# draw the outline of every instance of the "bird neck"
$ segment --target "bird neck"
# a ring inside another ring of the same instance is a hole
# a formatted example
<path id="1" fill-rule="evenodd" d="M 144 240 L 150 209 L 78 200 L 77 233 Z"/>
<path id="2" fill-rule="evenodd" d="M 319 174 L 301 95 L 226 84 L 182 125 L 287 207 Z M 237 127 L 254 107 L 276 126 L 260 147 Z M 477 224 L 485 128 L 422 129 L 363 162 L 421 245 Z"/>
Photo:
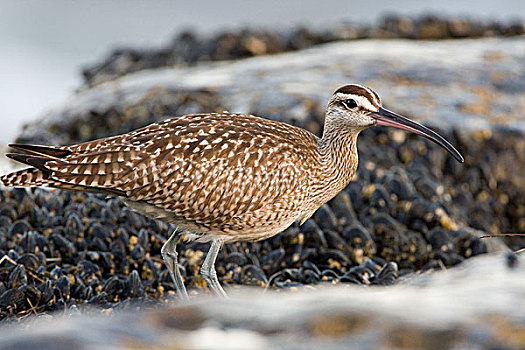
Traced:
<path id="1" fill-rule="evenodd" d="M 327 195 L 329 199 L 334 196 L 348 184 L 354 175 L 357 168 L 358 161 L 357 144 L 357 137 L 361 129 L 355 129 L 347 127 L 339 127 L 326 123 L 324 129 L 322 138 L 318 141 L 318 149 L 321 160 L 321 175 L 324 180 L 325 189 L 329 189 Z"/>

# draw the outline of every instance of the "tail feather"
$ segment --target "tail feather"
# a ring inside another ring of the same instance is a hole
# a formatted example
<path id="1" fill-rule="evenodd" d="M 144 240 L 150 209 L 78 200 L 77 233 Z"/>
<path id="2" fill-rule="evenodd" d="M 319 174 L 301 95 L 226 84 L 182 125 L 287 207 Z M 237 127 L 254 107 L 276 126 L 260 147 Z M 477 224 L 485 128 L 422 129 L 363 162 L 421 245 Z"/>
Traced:
<path id="1" fill-rule="evenodd" d="M 34 187 L 43 186 L 78 191 L 97 193 L 103 193 L 113 195 L 123 196 L 127 193 L 121 190 L 110 188 L 83 185 L 55 178 L 52 174 L 53 172 L 47 167 L 46 163 L 50 161 L 55 162 L 65 162 L 61 159 L 73 153 L 70 150 L 46 146 L 11 144 L 10 147 L 31 153 L 30 154 L 10 153 L 6 154 L 6 156 L 16 161 L 32 166 L 34 168 L 23 169 L 6 175 L 0 176 L 0 181 L 7 187 Z"/>
<path id="2" fill-rule="evenodd" d="M 29 168 L 10 173 L 2 176 L 0 176 L 0 181 L 7 187 L 35 187 L 42 186 L 63 189 L 77 191 L 96 193 L 104 193 L 110 195 L 125 196 L 125 192 L 120 190 L 109 188 L 98 188 L 89 186 L 85 186 L 68 183 L 51 179 L 42 170 L 35 168 Z"/>
<path id="3" fill-rule="evenodd" d="M 50 159 L 43 156 L 39 156 L 24 154 L 13 153 L 10 153 L 6 154 L 7 157 L 19 162 L 32 166 L 40 170 L 46 174 L 49 175 L 50 171 L 46 168 L 45 163 Z"/>
<path id="4" fill-rule="evenodd" d="M 7 174 L 0 177 L 0 181 L 7 187 L 28 187 L 45 186 L 49 186 L 47 177 L 44 172 L 36 168 L 28 168 Z"/>
<path id="5" fill-rule="evenodd" d="M 57 159 L 65 157 L 73 153 L 69 150 L 61 147 L 48 146 L 36 145 L 14 144 L 7 145 L 12 148 L 33 154 L 44 156 L 47 158 L 53 158 Z"/>

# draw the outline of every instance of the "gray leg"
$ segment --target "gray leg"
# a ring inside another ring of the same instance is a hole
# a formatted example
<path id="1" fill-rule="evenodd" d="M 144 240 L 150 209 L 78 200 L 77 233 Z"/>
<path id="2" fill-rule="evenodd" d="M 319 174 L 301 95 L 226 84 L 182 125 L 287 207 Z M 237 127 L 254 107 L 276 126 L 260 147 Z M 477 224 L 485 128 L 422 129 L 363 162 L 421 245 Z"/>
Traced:
<path id="1" fill-rule="evenodd" d="M 182 233 L 183 232 L 177 233 L 177 229 L 174 229 L 172 234 L 165 244 L 163 246 L 161 250 L 161 254 L 170 274 L 175 286 L 176 292 L 181 300 L 188 301 L 189 299 L 179 268 L 178 261 L 178 255 L 176 251 L 176 245 L 178 242 Z"/>
<path id="2" fill-rule="evenodd" d="M 223 245 L 223 241 L 219 239 L 211 240 L 211 245 L 205 260 L 200 270 L 201 274 L 205 280 L 209 288 L 216 294 L 223 297 L 227 297 L 226 293 L 221 286 L 217 278 L 216 271 L 214 266 L 219 251 Z"/>

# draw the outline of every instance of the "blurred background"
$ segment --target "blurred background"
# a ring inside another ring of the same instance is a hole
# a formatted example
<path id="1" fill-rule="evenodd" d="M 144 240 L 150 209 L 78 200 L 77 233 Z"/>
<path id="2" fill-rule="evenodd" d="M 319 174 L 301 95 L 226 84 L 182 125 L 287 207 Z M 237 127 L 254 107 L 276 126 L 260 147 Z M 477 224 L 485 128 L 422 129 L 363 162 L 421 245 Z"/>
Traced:
<path id="1" fill-rule="evenodd" d="M 60 0 L 38 1 L 16 1 L 0 0 L 0 114 L 0 121 L 3 127 L 0 136 L 0 143 L 5 143 L 15 138 L 23 122 L 33 119 L 48 109 L 62 102 L 78 88 L 82 80 L 81 68 L 102 58 L 114 48 L 130 46 L 147 48 L 167 44 L 183 29 L 190 29 L 200 34 L 209 35 L 219 31 L 243 27 L 270 29 L 287 29 L 300 25 L 310 28 L 325 28 L 341 22 L 364 23 L 374 23 L 382 16 L 388 13 L 413 16 L 429 13 L 445 16 L 462 17 L 486 20 L 501 20 L 524 19 L 525 2 L 517 0 L 483 0 L 474 2 L 446 0 L 437 2 L 432 0 L 416 1 L 361 1 L 329 0 L 321 2 L 314 0 L 282 0 L 255 1 L 237 0 L 222 2 L 218 6 L 216 1 L 159 1 L 151 2 L 134 0 L 126 1 L 72 1 Z"/>

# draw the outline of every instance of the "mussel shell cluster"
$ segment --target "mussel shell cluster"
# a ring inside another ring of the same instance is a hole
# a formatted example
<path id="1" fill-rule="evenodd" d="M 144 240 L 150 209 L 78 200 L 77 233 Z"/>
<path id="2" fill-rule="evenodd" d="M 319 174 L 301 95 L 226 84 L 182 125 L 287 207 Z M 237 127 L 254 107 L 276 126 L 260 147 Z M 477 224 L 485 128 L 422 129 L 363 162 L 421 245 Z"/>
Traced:
<path id="1" fill-rule="evenodd" d="M 478 156 L 481 152 L 496 157 L 498 149 L 479 148 L 474 139 L 452 134 L 446 135 L 468 152 L 466 167 L 457 167 L 445 152 L 425 140 L 409 137 L 397 144 L 384 130 L 371 130 L 362 134 L 359 144 L 362 162 L 354 181 L 301 226 L 295 224 L 277 236 L 255 243 L 242 242 L 226 245 L 219 255 L 216 267 L 220 280 L 228 288 L 244 285 L 275 289 L 293 290 L 297 287 L 322 283 L 368 285 L 386 285 L 394 283 L 398 276 L 435 270 L 453 266 L 470 257 L 487 252 L 487 245 L 478 236 L 495 230 L 522 229 L 521 213 L 524 209 L 523 194 L 511 181 L 505 182 L 494 178 L 492 173 L 484 170 L 486 157 Z M 133 300 L 154 304 L 174 298 L 173 285 L 161 258 L 160 249 L 171 230 L 166 223 L 149 219 L 129 209 L 118 199 L 97 195 L 45 189 L 1 189 L 0 197 L 0 317 L 9 319 L 29 314 L 60 310 L 74 312 L 90 304 L 108 308 L 124 308 Z M 208 288 L 198 273 L 209 245 L 203 243 L 179 244 L 178 249 L 184 277 L 190 293 L 199 294 Z M 491 140 L 482 142 L 496 144 L 511 136 L 494 133 Z M 484 191 L 486 200 L 479 200 Z M 489 208 L 479 215 L 485 205 Z"/>
<path id="2" fill-rule="evenodd" d="M 438 129 L 467 159 L 462 166 L 440 148 L 423 138 L 384 128 L 372 128 L 363 132 L 358 140 L 360 164 L 355 179 L 340 193 L 301 226 L 295 224 L 280 234 L 261 242 L 228 244 L 220 252 L 216 266 L 219 277 L 227 289 L 245 285 L 280 290 L 294 290 L 300 286 L 327 283 L 349 285 L 386 285 L 395 283 L 397 277 L 451 267 L 470 257 L 487 252 L 487 243 L 478 236 L 492 233 L 525 232 L 525 149 L 522 133 L 505 130 L 483 130 L 472 133 Z M 167 224 L 146 218 L 130 210 L 119 199 L 90 194 L 41 189 L 24 190 L 1 188 L 0 193 L 0 319 L 4 320 L 53 311 L 77 312 L 87 306 L 96 305 L 106 309 L 125 308 L 139 300 L 141 306 L 159 303 L 174 298 L 173 285 L 161 258 L 160 249 L 171 231 Z M 134 103 L 116 103 L 107 110 L 98 109 L 64 120 L 53 121 L 33 135 L 27 133 L 16 142 L 54 144 L 69 144 L 125 132 L 171 116 L 191 113 L 221 111 L 225 103 L 214 91 L 175 91 L 159 88 Z M 200 60 L 244 57 L 237 44 L 254 45 L 258 39 L 267 45 L 266 53 L 297 49 L 329 40 L 302 28 L 296 31 L 287 39 L 281 35 L 276 48 L 270 34 L 246 32 L 221 35 L 220 40 L 200 41 L 185 33 L 174 44 L 173 57 L 153 51 L 149 53 L 121 51 L 85 73 L 87 84 L 94 84 L 107 78 L 150 67 L 157 67 L 178 62 L 192 63 Z M 480 36 L 492 30 L 497 35 L 511 35 L 524 27 L 465 24 L 431 18 L 417 20 L 389 17 L 370 36 L 399 31 L 399 36 L 419 38 L 425 35 Z M 197 294 L 208 288 L 198 273 L 209 245 L 178 243 L 179 258 L 190 294 Z M 319 135 L 322 129 L 324 106 L 309 100 L 309 116 L 297 124 Z M 270 105 L 250 112 L 263 116 L 275 115 Z M 525 242 L 516 237 L 506 241 L 513 248 L 523 248 Z M 352 39 L 353 32 L 348 28 L 338 34 Z M 174 62 L 159 60 L 157 56 L 171 58 Z M 129 65 L 121 64 L 130 54 Z M 179 50 L 183 43 L 188 52 Z"/>

